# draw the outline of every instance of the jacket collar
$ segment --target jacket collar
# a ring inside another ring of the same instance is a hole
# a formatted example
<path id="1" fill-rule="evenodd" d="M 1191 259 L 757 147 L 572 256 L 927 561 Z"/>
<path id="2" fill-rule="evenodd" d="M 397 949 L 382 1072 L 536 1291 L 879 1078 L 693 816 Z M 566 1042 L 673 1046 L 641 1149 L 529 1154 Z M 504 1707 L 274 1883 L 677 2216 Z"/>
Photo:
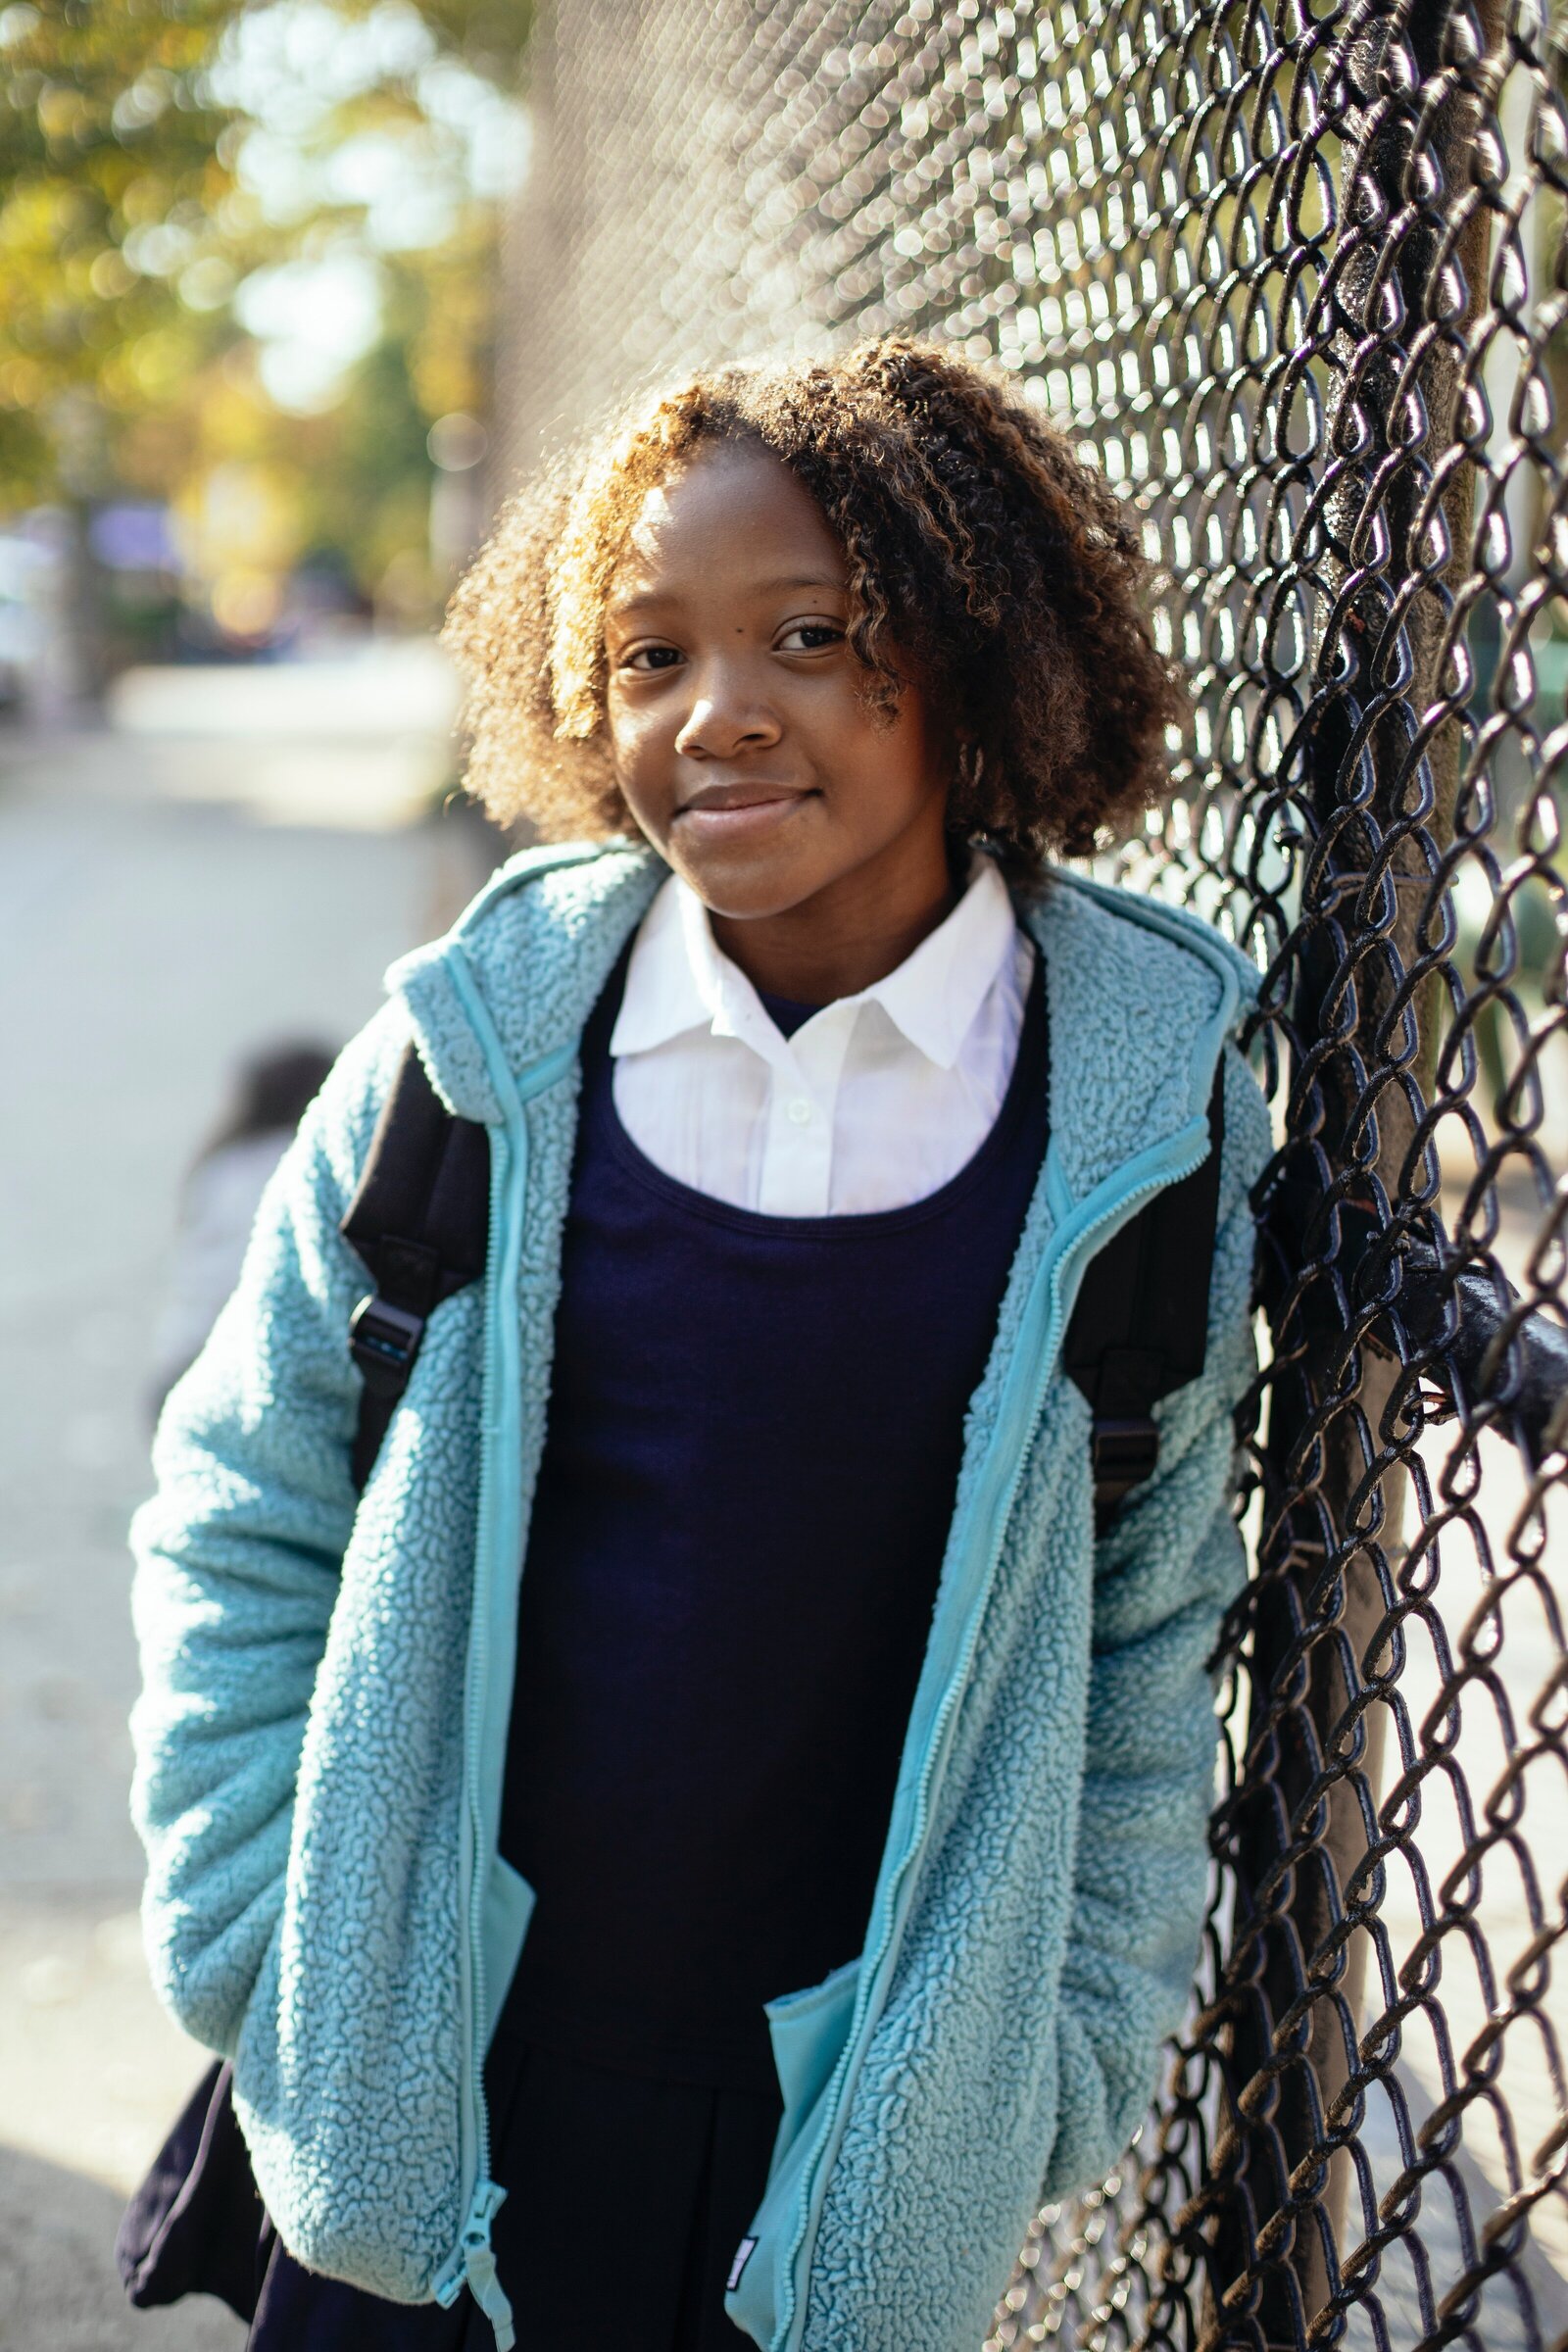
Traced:
<path id="1" fill-rule="evenodd" d="M 1199 917 L 1129 888 L 1106 886 L 1054 866 L 1037 887 L 1014 896 L 1015 911 L 1043 956 L 1051 1036 L 1051 1121 L 1054 1159 L 1071 1198 L 1079 1200 L 1135 1154 L 1203 1118 L 1221 1043 L 1259 983 L 1253 964 Z M 405 1001 L 416 1042 L 437 1091 L 456 1115 L 495 1124 L 504 1116 L 452 969 L 460 958 L 482 997 L 514 1073 L 575 1044 L 616 958 L 669 870 L 647 847 L 618 842 L 525 852 L 499 870 L 447 936 L 394 963 L 386 981 Z"/>

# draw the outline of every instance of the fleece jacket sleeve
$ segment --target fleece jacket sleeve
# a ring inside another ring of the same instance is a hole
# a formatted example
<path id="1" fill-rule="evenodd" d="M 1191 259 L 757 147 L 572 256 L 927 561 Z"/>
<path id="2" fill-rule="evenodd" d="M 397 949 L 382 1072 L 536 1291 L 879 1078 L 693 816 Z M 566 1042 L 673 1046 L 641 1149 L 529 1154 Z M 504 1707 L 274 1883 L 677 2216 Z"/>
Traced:
<path id="1" fill-rule="evenodd" d="M 130 1808 L 149 1862 L 142 1920 L 155 1985 L 172 2015 L 196 2039 L 229 2055 L 281 1908 L 302 1740 L 357 1502 L 349 1468 L 361 1385 L 348 1350 L 348 1316 L 368 1286 L 363 1267 L 336 1231 L 407 1027 L 400 1009 L 389 1005 L 342 1055 L 264 1195 L 238 1285 L 194 1365 L 170 1394 L 154 1444 L 157 1490 L 132 1520 L 133 1611 L 143 1687 L 130 1716 L 135 1760 Z"/>
<path id="2" fill-rule="evenodd" d="M 1157 1471 L 1128 1499 L 1096 1548 L 1086 1766 L 1070 1930 L 1062 1976 L 1058 2029 L 1059 2121 L 1044 2188 L 1048 2199 L 1073 2194 L 1101 2179 L 1123 2152 L 1154 2090 L 1160 2044 L 1180 2024 L 1193 1983 L 1207 1886 L 1207 1825 L 1213 1799 L 1216 1734 L 1211 1658 L 1225 1610 L 1246 1579 L 1246 1556 L 1231 1513 L 1238 1466 L 1233 1414 L 1256 1369 L 1250 1298 L 1255 1227 L 1247 1190 L 1268 1154 L 1267 1108 L 1237 1051 L 1226 1047 L 1226 1132 L 1204 1374 L 1156 1408 L 1162 1437 Z"/>

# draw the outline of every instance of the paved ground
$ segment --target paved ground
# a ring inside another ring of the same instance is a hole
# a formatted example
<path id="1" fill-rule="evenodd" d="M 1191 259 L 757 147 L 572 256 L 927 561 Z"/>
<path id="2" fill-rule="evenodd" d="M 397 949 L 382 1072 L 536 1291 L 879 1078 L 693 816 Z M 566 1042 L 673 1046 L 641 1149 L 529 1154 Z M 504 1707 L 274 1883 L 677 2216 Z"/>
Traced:
<path id="1" fill-rule="evenodd" d="M 478 857 L 465 825 L 410 821 L 440 778 L 445 755 L 428 702 L 394 711 L 395 738 L 365 712 L 367 677 L 353 694 L 317 684 L 312 735 L 255 726 L 227 736 L 221 679 L 202 681 L 191 731 L 166 682 L 131 718 L 156 727 L 34 744 L 0 735 L 0 1084 L 8 1145 L 0 1164 L 0 2345 L 4 2352 L 232 2352 L 243 2332 L 216 2304 L 137 2316 L 122 2300 L 110 2253 L 121 2204 L 206 2060 L 155 2007 L 141 1961 L 136 1914 L 141 1853 L 126 1819 L 127 1710 L 135 1686 L 124 1522 L 147 1486 L 143 1391 L 178 1177 L 213 1119 L 237 1052 L 285 1033 L 341 1041 L 375 1007 L 384 964 L 445 921 L 466 894 Z"/>

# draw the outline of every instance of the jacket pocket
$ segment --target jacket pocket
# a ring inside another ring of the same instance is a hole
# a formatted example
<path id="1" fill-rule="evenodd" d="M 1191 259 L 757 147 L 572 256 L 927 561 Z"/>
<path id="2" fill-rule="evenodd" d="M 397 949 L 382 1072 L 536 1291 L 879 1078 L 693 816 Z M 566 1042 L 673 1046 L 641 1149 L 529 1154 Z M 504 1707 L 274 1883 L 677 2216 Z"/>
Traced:
<path id="1" fill-rule="evenodd" d="M 790 2236 L 802 2173 L 820 2136 L 830 2084 L 851 2031 L 861 1965 L 858 1957 L 812 1988 L 783 1996 L 765 2005 L 776 2071 L 783 2099 L 783 2112 L 762 2203 L 735 2256 L 725 2307 L 733 2321 L 762 2345 L 775 2333 L 781 2283 L 779 2269 Z"/>
<path id="2" fill-rule="evenodd" d="M 483 1904 L 481 1927 L 486 2003 L 485 2045 L 488 2049 L 519 1957 L 536 1897 L 531 1885 L 497 1852 L 492 1856 Z"/>
<path id="3" fill-rule="evenodd" d="M 858 1957 L 840 1968 L 815 1987 L 780 1997 L 765 2004 L 774 2062 L 784 2102 L 779 2144 L 795 2136 L 826 2088 L 848 2036 L 860 1969 Z"/>

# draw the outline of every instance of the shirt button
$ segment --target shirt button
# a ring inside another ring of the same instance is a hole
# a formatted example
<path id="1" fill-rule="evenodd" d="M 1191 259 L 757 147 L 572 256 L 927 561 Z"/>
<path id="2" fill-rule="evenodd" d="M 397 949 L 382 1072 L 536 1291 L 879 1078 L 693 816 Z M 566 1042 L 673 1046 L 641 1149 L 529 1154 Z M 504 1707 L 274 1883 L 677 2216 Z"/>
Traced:
<path id="1" fill-rule="evenodd" d="M 808 1100 L 802 1098 L 796 1098 L 789 1101 L 787 1107 L 787 1115 L 791 1122 L 801 1126 L 810 1122 L 812 1114 L 812 1107 Z"/>

